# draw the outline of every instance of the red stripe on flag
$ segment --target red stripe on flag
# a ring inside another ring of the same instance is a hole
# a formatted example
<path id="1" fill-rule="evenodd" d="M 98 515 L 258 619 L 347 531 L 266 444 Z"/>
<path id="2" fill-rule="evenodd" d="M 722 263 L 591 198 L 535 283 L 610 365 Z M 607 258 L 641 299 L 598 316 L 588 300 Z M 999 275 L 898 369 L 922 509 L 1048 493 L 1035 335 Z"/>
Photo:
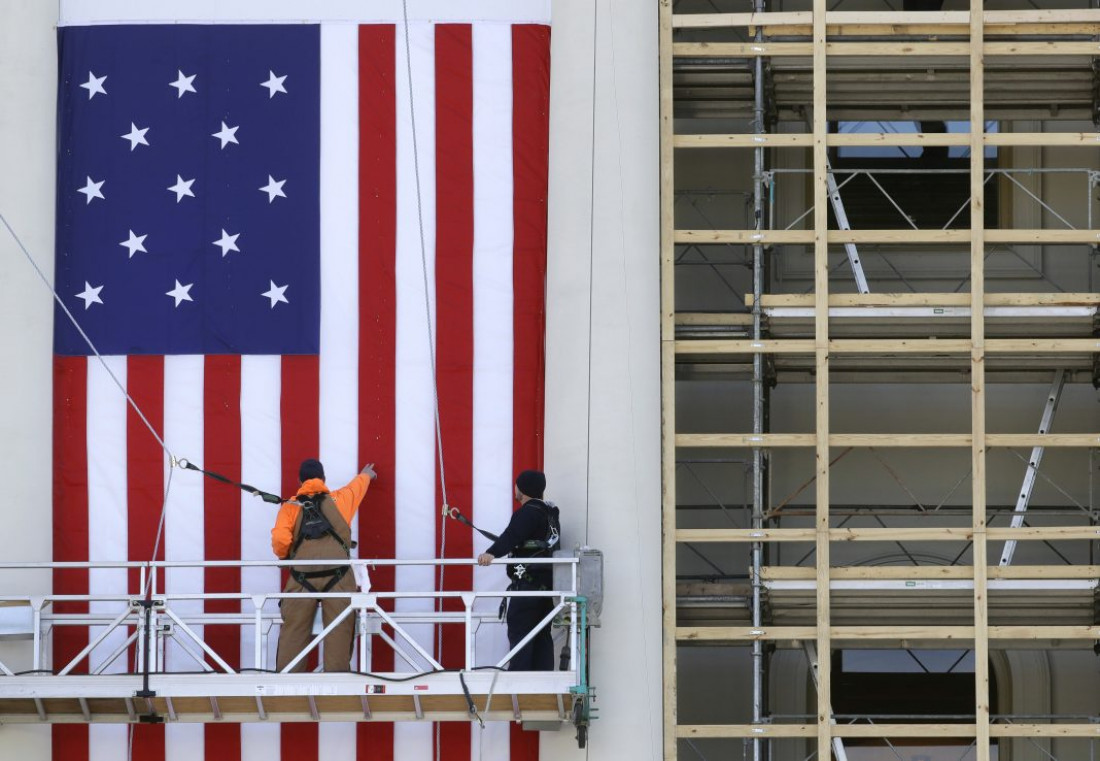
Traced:
<path id="1" fill-rule="evenodd" d="M 281 367 L 281 389 L 280 400 L 282 491 L 285 496 L 297 493 L 299 467 L 303 459 L 319 457 L 319 358 L 315 356 L 283 356 Z M 281 739 L 282 757 L 298 761 L 318 761 L 318 726 L 313 723 L 286 723 L 281 725 Z M 316 651 L 310 654 L 309 669 L 317 664 Z"/>
<path id="2" fill-rule="evenodd" d="M 517 471 L 529 468 L 541 468 L 543 455 L 545 283 L 546 263 L 549 79 L 549 27 L 542 25 L 515 25 L 512 30 L 513 88 L 513 205 L 514 227 L 513 274 L 514 313 L 513 469 Z M 511 761 L 538 761 L 538 733 L 522 731 L 518 723 L 513 723 L 511 731 Z"/>
<path id="3" fill-rule="evenodd" d="M 444 471 L 448 502 L 470 515 L 472 506 L 473 448 L 473 256 L 474 234 L 473 223 L 472 26 L 451 24 L 435 27 L 436 243 L 436 361 Z M 469 761 L 471 723 L 447 722 L 439 725 L 437 757 L 449 761 Z M 471 558 L 473 550 L 472 531 L 437 513 L 436 543 L 439 547 L 448 527 L 444 557 Z M 444 625 L 440 661 L 445 668 L 465 668 L 464 632 L 461 626 Z M 472 568 L 448 567 L 444 576 L 444 589 L 453 591 L 472 590 Z M 462 612 L 464 608 L 460 600 L 448 600 L 443 610 Z M 437 500 L 443 502 L 437 476 Z"/>
<path id="4" fill-rule="evenodd" d="M 395 395 L 396 283 L 395 263 L 396 243 L 396 150 L 395 29 L 394 25 L 364 25 L 359 28 L 359 359 L 359 460 L 375 463 L 379 478 L 372 484 L 359 526 L 360 557 L 387 558 L 395 557 Z M 392 761 L 394 732 L 392 723 L 363 722 L 356 725 L 358 760 Z M 394 589 L 393 567 L 379 567 L 372 571 L 372 586 L 384 590 Z M 393 653 L 380 646 L 374 650 L 371 670 L 381 672 L 393 670 Z"/>
<path id="5" fill-rule="evenodd" d="M 303 356 L 284 356 L 281 361 L 281 393 L 280 397 L 282 490 L 285 496 L 295 495 L 299 486 L 298 472 L 303 459 L 319 457 L 319 358 L 315 355 Z M 334 489 L 343 484 L 332 484 Z"/>
<path id="6" fill-rule="evenodd" d="M 53 560 L 60 562 L 87 562 L 89 558 L 88 511 L 87 404 L 87 360 L 83 357 L 55 357 L 53 379 Z M 52 757 L 58 761 L 89 758 L 89 737 L 87 725 L 53 724 L 52 729 Z M 60 626 L 55 628 L 53 639 L 53 663 L 56 670 L 63 668 L 88 643 L 88 628 L 84 626 Z M 87 569 L 65 569 L 53 571 L 53 589 L 56 594 L 88 594 L 89 576 Z M 87 613 L 87 603 L 57 603 L 54 613 Z M 87 673 L 86 661 L 74 670 L 78 673 Z"/>
<path id="7" fill-rule="evenodd" d="M 207 469 L 239 482 L 241 475 L 241 432 L 240 409 L 241 385 L 241 360 L 239 356 L 212 355 L 206 357 L 204 365 L 204 464 Z M 209 560 L 240 560 L 240 492 L 231 486 L 211 479 L 204 479 L 204 559 Z M 205 726 L 205 756 L 211 759 L 240 757 L 240 725 L 211 723 Z M 206 625 L 204 641 L 233 668 L 239 667 L 240 640 L 239 627 L 230 625 Z M 204 569 L 204 588 L 206 592 L 239 592 L 241 588 L 240 567 Z M 240 611 L 240 602 L 228 600 L 208 600 L 203 604 L 206 613 L 235 613 Z"/>
<path id="8" fill-rule="evenodd" d="M 163 450 L 133 407 L 128 404 L 126 413 L 128 540 L 128 558 L 132 561 L 164 560 L 164 545 L 161 541 L 156 558 L 152 556 L 164 499 Z M 164 361 L 162 356 L 130 356 L 127 360 L 127 391 L 157 434 L 163 436 L 163 408 Z M 139 569 L 130 569 L 129 588 L 133 591 L 141 589 Z M 158 591 L 163 590 L 163 578 L 160 578 Z"/>
<path id="9" fill-rule="evenodd" d="M 147 561 L 152 559 L 158 526 L 164 501 L 163 450 L 132 406 L 128 405 L 126 421 L 128 535 L 128 558 L 132 561 Z M 127 390 L 150 425 L 163 437 L 164 383 L 164 361 L 162 356 L 130 356 L 127 360 Z M 153 761 L 165 758 L 165 734 L 163 725 L 138 724 L 133 726 L 132 745 L 133 757 Z M 128 582 L 130 591 L 142 590 L 139 571 L 131 568 Z M 163 540 L 157 549 L 156 560 L 164 560 Z M 162 575 L 158 580 L 158 591 L 163 590 L 164 580 Z M 131 648 L 129 658 L 134 658 L 138 648 Z"/>
<path id="10" fill-rule="evenodd" d="M 545 298 L 548 170 L 549 46 L 550 27 L 542 25 L 515 25 L 513 29 L 513 102 L 514 249 L 513 280 L 514 306 L 514 464 L 516 469 L 541 467 L 543 454 Z"/>

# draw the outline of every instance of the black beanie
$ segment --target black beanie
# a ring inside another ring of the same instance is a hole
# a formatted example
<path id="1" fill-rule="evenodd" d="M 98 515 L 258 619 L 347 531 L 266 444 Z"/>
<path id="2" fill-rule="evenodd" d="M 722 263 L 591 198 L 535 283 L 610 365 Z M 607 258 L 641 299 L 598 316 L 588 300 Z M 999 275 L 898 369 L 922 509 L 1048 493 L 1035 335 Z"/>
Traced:
<path id="1" fill-rule="evenodd" d="M 313 478 L 324 480 L 325 477 L 322 463 L 316 459 L 306 459 L 301 462 L 299 473 L 299 480 L 303 482 Z"/>
<path id="2" fill-rule="evenodd" d="M 542 472 L 534 470 L 525 470 L 519 474 L 516 480 L 516 486 L 521 493 L 531 498 L 542 499 L 546 485 L 546 480 L 545 476 Z"/>

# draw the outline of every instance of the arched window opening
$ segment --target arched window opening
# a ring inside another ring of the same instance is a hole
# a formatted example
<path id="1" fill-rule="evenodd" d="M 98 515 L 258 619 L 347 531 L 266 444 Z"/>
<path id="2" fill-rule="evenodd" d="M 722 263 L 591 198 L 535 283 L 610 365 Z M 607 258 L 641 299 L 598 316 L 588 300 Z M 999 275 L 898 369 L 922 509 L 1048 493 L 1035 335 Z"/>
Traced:
<path id="1" fill-rule="evenodd" d="M 975 720 L 975 690 L 974 651 L 968 650 L 885 649 L 846 649 L 833 653 L 833 710 L 838 723 L 927 723 L 941 726 L 943 734 L 926 738 L 901 738 L 888 743 L 878 739 L 845 739 L 845 747 L 850 761 L 974 761 L 976 754 L 973 738 L 951 735 L 951 724 L 973 724 Z M 991 668 L 990 700 L 996 701 L 996 689 Z M 990 761 L 999 759 L 997 744 L 991 743 Z"/>

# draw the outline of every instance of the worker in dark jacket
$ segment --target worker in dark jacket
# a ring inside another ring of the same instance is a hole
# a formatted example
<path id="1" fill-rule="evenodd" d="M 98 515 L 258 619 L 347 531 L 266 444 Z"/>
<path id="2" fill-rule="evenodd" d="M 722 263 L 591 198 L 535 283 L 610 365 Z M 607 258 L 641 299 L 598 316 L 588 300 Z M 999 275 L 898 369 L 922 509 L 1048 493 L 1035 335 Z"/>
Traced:
<path id="1" fill-rule="evenodd" d="M 477 558 L 479 565 L 488 565 L 496 558 L 511 554 L 513 558 L 550 557 L 558 542 L 558 525 L 557 508 L 543 501 L 546 479 L 541 471 L 525 470 L 517 478 L 513 495 L 520 506 L 514 513 L 507 527 L 496 542 Z M 509 600 L 507 614 L 507 628 L 510 647 L 515 648 L 553 609 L 552 597 L 514 597 Z M 511 659 L 509 669 L 515 671 L 536 671 L 553 670 L 554 647 L 550 627 L 546 626 L 539 631 L 532 640 Z M 552 566 L 548 564 L 520 564 L 509 565 L 508 574 L 512 582 L 507 590 L 524 591 L 540 591 L 553 589 Z"/>

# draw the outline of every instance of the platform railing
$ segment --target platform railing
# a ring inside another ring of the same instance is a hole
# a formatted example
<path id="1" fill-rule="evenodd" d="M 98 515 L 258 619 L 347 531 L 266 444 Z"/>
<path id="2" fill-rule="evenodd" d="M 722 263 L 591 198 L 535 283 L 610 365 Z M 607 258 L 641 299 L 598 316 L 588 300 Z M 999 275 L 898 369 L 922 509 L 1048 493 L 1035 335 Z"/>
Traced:
<path id="1" fill-rule="evenodd" d="M 369 674 L 375 639 L 391 649 L 413 672 L 429 673 L 447 670 L 502 669 L 540 632 L 557 625 L 564 629 L 569 649 L 568 668 L 578 685 L 584 672 L 584 647 L 577 647 L 587 602 L 577 594 L 577 558 L 495 559 L 492 565 L 567 565 L 569 583 L 561 589 L 527 591 L 497 589 L 452 591 L 422 590 L 383 591 L 371 588 L 370 569 L 379 567 L 472 566 L 477 561 L 461 559 L 404 560 L 380 559 L 265 561 L 27 562 L 0 563 L 0 577 L 30 572 L 72 570 L 137 570 L 136 574 L 127 573 L 127 593 L 0 595 L 0 609 L 30 609 L 30 621 L 22 632 L 8 624 L 7 638 L 32 640 L 32 668 L 19 674 L 70 676 L 86 660 L 90 674 L 103 674 L 121 659 L 123 671 L 114 668 L 110 674 L 169 674 L 165 650 L 174 646 L 206 673 L 238 674 L 243 670 L 271 672 L 268 657 L 269 634 L 282 622 L 279 612 L 264 609 L 285 599 L 349 599 L 351 604 L 324 628 L 280 671 L 286 674 L 319 647 L 326 636 L 350 616 L 356 621 L 354 670 Z M 161 591 L 169 569 L 332 567 L 349 565 L 361 592 L 289 593 L 278 590 L 254 592 Z M 476 657 L 478 633 L 482 626 L 502 627 L 495 604 L 492 610 L 476 610 L 477 602 L 549 597 L 553 608 L 519 644 L 481 664 Z M 241 642 L 252 641 L 253 669 L 237 669 L 201 636 L 195 628 L 210 625 L 239 627 Z M 463 663 L 444 663 L 409 630 L 416 625 L 462 626 L 464 634 Z M 94 626 L 87 645 L 63 664 L 53 664 L 53 638 L 59 627 Z M 212 601 L 240 603 L 240 612 L 218 613 L 194 610 Z M 400 610 L 402 600 L 428 600 L 435 603 L 431 611 Z M 86 604 L 86 612 L 56 612 L 58 604 Z M 444 600 L 459 600 L 463 610 L 442 611 Z M 0 660 L 0 681 L 18 674 Z"/>

